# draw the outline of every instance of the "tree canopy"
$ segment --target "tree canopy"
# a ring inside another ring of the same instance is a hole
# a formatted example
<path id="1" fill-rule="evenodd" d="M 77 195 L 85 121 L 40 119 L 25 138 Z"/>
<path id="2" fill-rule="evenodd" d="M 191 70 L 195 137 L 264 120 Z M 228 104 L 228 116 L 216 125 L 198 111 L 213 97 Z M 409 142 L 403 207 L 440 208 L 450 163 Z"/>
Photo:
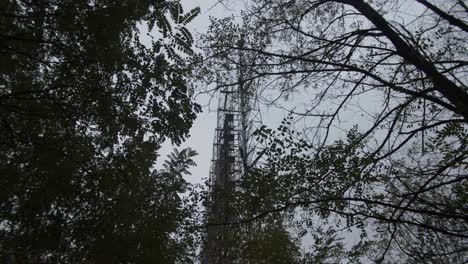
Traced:
<path id="1" fill-rule="evenodd" d="M 186 26 L 199 12 L 199 8 L 185 12 L 178 1 L 19 1 L 3 1 L 0 5 L 0 54 L 1 58 L 0 73 L 0 257 L 2 263 L 171 263 L 180 262 L 191 255 L 190 241 L 174 235 L 184 227 L 184 223 L 191 215 L 190 208 L 179 194 L 188 189 L 182 175 L 187 173 L 186 166 L 193 166 L 194 151 L 185 150 L 172 155 L 173 163 L 168 163 L 163 170 L 154 169 L 158 148 L 167 138 L 178 145 L 186 136 L 200 107 L 191 100 L 187 82 L 188 70 L 185 60 L 192 55 L 192 37 Z M 139 31 L 146 28 L 149 34 Z"/>
<path id="2" fill-rule="evenodd" d="M 327 1 L 271 1 L 255 0 L 248 3 L 240 18 L 214 19 L 208 33 L 204 38 L 207 61 L 205 70 L 216 74 L 218 86 L 239 85 L 239 80 L 233 77 L 240 66 L 244 69 L 244 82 L 252 82 L 260 103 L 283 110 L 289 115 L 276 130 L 262 126 L 257 132 L 260 160 L 254 174 L 266 187 L 260 197 L 247 195 L 241 199 L 267 199 L 275 203 L 258 203 L 254 211 L 238 223 L 256 221 L 269 214 L 292 211 L 293 215 L 301 211 L 302 234 L 311 233 L 317 243 L 335 237 L 337 241 L 324 243 L 341 251 L 328 259 L 339 256 L 351 262 L 370 261 L 381 263 L 406 263 L 423 262 L 433 263 L 462 262 L 466 254 L 467 222 L 466 214 L 468 105 L 467 70 L 467 8 L 463 1 L 446 1 L 434 3 L 426 1 Z M 343 247 L 339 239 L 358 233 L 359 241 Z M 244 60 L 237 59 L 241 51 Z M 243 40 L 242 45 L 232 39 Z M 209 82 L 215 79 L 205 78 Z"/>

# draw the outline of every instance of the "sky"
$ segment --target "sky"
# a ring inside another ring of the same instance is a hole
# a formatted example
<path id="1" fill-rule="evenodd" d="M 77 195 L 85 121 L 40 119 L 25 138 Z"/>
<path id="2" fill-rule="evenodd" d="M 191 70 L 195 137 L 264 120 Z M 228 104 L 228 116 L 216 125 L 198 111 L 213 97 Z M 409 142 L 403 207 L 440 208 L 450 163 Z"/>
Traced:
<path id="1" fill-rule="evenodd" d="M 210 98 L 208 95 L 200 95 L 196 97 L 196 101 L 203 106 L 203 112 L 198 115 L 190 131 L 190 136 L 178 149 L 189 147 L 197 151 L 198 155 L 194 159 L 197 165 L 190 170 L 192 174 L 187 176 L 186 180 L 191 183 L 203 183 L 205 178 L 209 177 L 209 171 L 213 147 L 212 149 L 213 140 L 216 124 L 216 114 L 215 110 L 219 101 L 215 97 L 209 106 Z M 205 33 L 210 23 L 210 17 L 223 18 L 221 17 L 235 16 L 239 14 L 245 3 L 241 0 L 231 0 L 227 1 L 213 0 L 181 0 L 185 13 L 193 8 L 200 7 L 201 13 L 187 26 L 194 37 L 195 41 L 197 41 L 199 35 Z M 262 122 L 275 128 L 279 122 L 288 115 L 275 107 L 261 110 Z M 164 159 L 174 148 L 169 142 L 166 142 L 160 151 L 161 158 L 157 164 L 163 163 Z M 307 97 L 299 94 L 298 97 L 290 101 L 295 104 L 299 103 L 298 99 Z M 204 44 L 197 42 L 197 47 Z M 195 86 L 201 84 L 191 84 Z"/>
<path id="2" fill-rule="evenodd" d="M 203 183 L 205 178 L 208 178 L 211 158 L 212 156 L 212 148 L 214 133 L 216 125 L 216 114 L 215 110 L 217 105 L 217 99 L 211 100 L 211 105 L 209 105 L 210 97 L 206 95 L 198 95 L 195 100 L 202 106 L 203 112 L 198 115 L 191 129 L 189 138 L 177 148 L 181 149 L 189 147 L 197 151 L 198 155 L 194 159 L 197 165 L 191 169 L 191 175 L 186 176 L 186 180 L 191 183 Z M 187 26 L 191 31 L 195 39 L 198 39 L 197 35 L 202 34 L 208 29 L 210 17 L 224 17 L 232 15 L 240 6 L 235 6 L 231 3 L 229 6 L 219 3 L 218 0 L 181 0 L 185 13 L 193 8 L 200 7 L 201 13 Z M 170 142 L 166 142 L 159 153 L 161 155 L 161 159 L 158 163 L 163 161 L 166 156 L 172 151 L 175 146 L 171 146 Z M 236 1 L 236 3 L 242 4 L 242 1 Z"/>
<path id="3" fill-rule="evenodd" d="M 190 136 L 178 149 L 189 147 L 197 151 L 198 155 L 194 159 L 197 165 L 190 170 L 191 174 L 186 177 L 187 181 L 195 184 L 200 183 L 204 183 L 205 179 L 208 178 L 213 148 L 213 141 L 215 129 L 217 121 L 216 116 L 216 110 L 218 103 L 218 99 L 203 94 L 196 96 L 195 100 L 202 106 L 202 112 L 198 115 L 190 131 Z M 236 17 L 240 12 L 245 4 L 243 0 L 181 0 L 185 13 L 193 8 L 200 7 L 201 13 L 187 26 L 194 37 L 197 47 L 204 44 L 197 42 L 199 34 L 204 34 L 210 25 L 210 17 L 214 17 L 219 18 L 231 16 Z M 276 127 L 279 122 L 287 116 L 282 110 L 269 108 L 270 109 L 262 109 L 261 114 L 262 123 Z M 164 159 L 174 148 L 168 141 L 163 146 L 159 153 L 161 157 L 157 164 L 163 163 Z M 195 86 L 201 84 L 191 84 Z"/>

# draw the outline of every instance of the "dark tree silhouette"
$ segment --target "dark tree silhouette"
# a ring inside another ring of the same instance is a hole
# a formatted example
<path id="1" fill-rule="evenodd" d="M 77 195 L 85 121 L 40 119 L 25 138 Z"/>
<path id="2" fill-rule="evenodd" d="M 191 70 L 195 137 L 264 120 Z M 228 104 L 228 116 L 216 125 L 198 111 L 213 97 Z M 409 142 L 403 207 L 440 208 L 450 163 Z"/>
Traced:
<path id="1" fill-rule="evenodd" d="M 195 9 L 185 13 L 178 1 L 61 1 L 57 0 L 21 1 L 3 1 L 0 5 L 0 207 L 0 263 L 173 263 L 183 261 L 190 255 L 189 242 L 174 235 L 176 231 L 182 230 L 191 212 L 177 193 L 186 191 L 187 186 L 182 176 L 194 153 L 187 150 L 174 155 L 178 164 L 169 163 L 163 171 L 153 170 L 157 150 L 167 138 L 178 144 L 185 138 L 200 107 L 190 100 L 186 79 L 188 71 L 185 61 L 192 53 L 192 36 L 185 27 L 200 11 Z M 138 31 L 144 28 L 159 31 L 156 37 Z"/>

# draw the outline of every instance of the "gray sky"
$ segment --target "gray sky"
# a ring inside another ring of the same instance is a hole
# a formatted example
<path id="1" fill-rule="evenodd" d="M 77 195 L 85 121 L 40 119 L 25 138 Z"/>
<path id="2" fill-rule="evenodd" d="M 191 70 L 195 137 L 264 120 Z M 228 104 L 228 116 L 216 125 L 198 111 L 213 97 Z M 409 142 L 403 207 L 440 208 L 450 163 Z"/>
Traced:
<path id="1" fill-rule="evenodd" d="M 212 100 L 210 110 L 207 106 L 210 97 L 206 96 L 197 96 L 197 102 L 203 106 L 203 112 L 198 115 L 193 126 L 190 131 L 190 136 L 187 141 L 182 144 L 179 148 L 189 147 L 197 151 L 199 155 L 195 159 L 197 165 L 191 169 L 192 174 L 185 179 L 192 183 L 202 183 L 204 178 L 208 177 L 212 152 L 212 147 L 214 132 L 216 125 L 216 114 L 215 110 L 217 105 L 217 100 Z M 201 13 L 188 26 L 196 40 L 198 35 L 205 32 L 209 25 L 209 17 L 222 17 L 229 16 L 234 12 L 231 5 L 228 10 L 226 7 L 218 3 L 218 0 L 182 0 L 183 7 L 186 12 L 197 6 L 201 8 Z M 159 153 L 161 156 L 161 163 L 174 147 L 170 143 L 166 143 Z"/>
<path id="2" fill-rule="evenodd" d="M 190 137 L 178 149 L 189 147 L 197 151 L 199 155 L 195 159 L 197 165 L 191 169 L 192 175 L 186 177 L 186 180 L 192 183 L 203 183 L 203 179 L 208 177 L 212 154 L 212 147 L 215 127 L 216 127 L 216 110 L 218 103 L 217 98 L 212 99 L 209 108 L 210 96 L 206 95 L 200 95 L 195 98 L 199 104 L 203 106 L 203 112 L 198 115 L 193 126 L 190 131 Z M 220 2 L 219 0 L 181 0 L 185 12 L 197 7 L 201 7 L 201 12 L 188 26 L 192 33 L 196 41 L 199 39 L 197 35 L 205 33 L 210 23 L 210 17 L 214 17 L 218 18 L 232 16 L 240 13 L 241 9 L 245 4 L 243 0 L 233 0 Z M 268 109 L 261 109 L 262 122 L 269 125 L 274 126 L 287 115 L 280 110 L 275 108 Z M 159 153 L 161 155 L 158 164 L 164 161 L 165 157 L 174 149 L 168 141 L 162 148 Z M 202 43 L 197 43 L 197 45 L 202 45 Z"/>

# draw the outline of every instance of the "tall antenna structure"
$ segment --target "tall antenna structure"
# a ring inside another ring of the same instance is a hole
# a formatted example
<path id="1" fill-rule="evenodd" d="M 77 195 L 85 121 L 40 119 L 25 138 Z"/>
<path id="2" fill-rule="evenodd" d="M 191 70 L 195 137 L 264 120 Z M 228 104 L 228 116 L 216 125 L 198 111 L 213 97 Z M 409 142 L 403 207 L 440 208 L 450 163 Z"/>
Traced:
<path id="1" fill-rule="evenodd" d="M 210 190 L 210 200 L 206 209 L 208 223 L 215 223 L 216 225 L 208 226 L 202 253 L 202 264 L 229 264 L 234 262 L 235 258 L 233 251 L 235 244 L 234 231 L 236 227 L 228 224 L 236 221 L 236 213 L 233 204 L 233 195 L 238 183 L 251 165 L 254 147 L 251 135 L 253 131 L 261 121 L 261 117 L 257 107 L 256 93 L 252 81 L 245 81 L 247 76 L 242 49 L 244 42 L 242 35 L 237 47 L 239 47 L 238 62 L 234 85 L 223 85 L 217 77 L 217 86 L 222 87 L 219 92 L 220 99 L 217 111 L 217 125 L 215 132 L 209 180 Z"/>

